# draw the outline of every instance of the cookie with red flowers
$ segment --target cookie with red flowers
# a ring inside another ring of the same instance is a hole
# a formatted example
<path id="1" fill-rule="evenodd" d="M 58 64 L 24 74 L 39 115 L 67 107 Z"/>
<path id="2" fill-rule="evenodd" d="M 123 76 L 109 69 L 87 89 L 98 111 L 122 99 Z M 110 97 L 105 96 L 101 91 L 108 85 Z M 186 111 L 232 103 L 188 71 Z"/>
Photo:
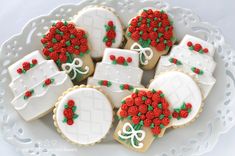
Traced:
<path id="1" fill-rule="evenodd" d="M 44 48 L 43 48 L 42 52 L 47 59 L 50 59 L 54 61 L 60 69 L 65 71 L 70 77 L 74 82 L 79 82 L 85 79 L 91 75 L 93 73 L 94 69 L 94 65 L 92 60 L 89 54 L 90 52 L 90 47 L 88 41 L 88 37 L 86 33 L 83 29 L 76 27 L 74 23 L 69 22 L 65 21 L 57 21 L 57 22 L 53 24 L 49 30 L 43 37 L 41 40 L 41 44 L 42 43 Z"/>
<path id="2" fill-rule="evenodd" d="M 116 108 L 119 108 L 121 105 L 120 101 L 127 96 L 132 93 L 133 89 L 135 88 L 139 88 L 143 87 L 141 84 L 141 80 L 143 73 L 142 69 L 139 68 L 139 63 L 138 54 L 135 52 L 130 50 L 122 49 L 110 48 L 106 48 L 104 52 L 104 56 L 102 60 L 103 61 L 98 63 L 97 62 L 95 71 L 93 77 L 89 77 L 88 79 L 88 83 L 89 85 L 93 85 L 100 86 L 104 91 L 110 98 L 111 102 L 113 103 Z"/>
<path id="3" fill-rule="evenodd" d="M 169 71 L 165 72 L 155 76 L 155 77 L 151 82 L 149 86 L 149 89 L 161 90 L 165 93 L 165 97 L 170 104 L 171 106 L 172 122 L 172 126 L 175 127 L 181 127 L 186 125 L 190 123 L 196 119 L 201 111 L 203 104 L 202 99 L 203 101 L 202 93 L 197 83 L 188 75 L 182 72 L 178 71 Z"/>
<path id="4" fill-rule="evenodd" d="M 113 119 L 113 108 L 110 102 L 102 90 L 89 86 L 82 85 L 80 86 L 76 86 L 67 90 L 63 94 L 58 100 L 55 106 L 53 118 L 54 120 L 54 124 L 61 135 L 67 140 L 75 144 L 87 146 L 85 145 L 93 145 L 96 143 L 101 141 L 106 135 L 109 131 L 112 125 Z"/>
<path id="5" fill-rule="evenodd" d="M 11 89 L 14 96 L 11 102 L 12 105 L 22 118 L 26 121 L 31 121 L 39 118 L 45 115 L 52 110 L 57 99 L 64 91 L 73 86 L 73 84 L 68 75 L 64 71 L 59 71 L 54 61 L 50 60 L 45 60 L 39 51 L 34 51 L 23 57 L 19 60 L 9 66 L 8 71 L 9 69 L 9 74 L 12 80 L 9 85 Z"/>
<path id="6" fill-rule="evenodd" d="M 212 89 L 216 82 L 216 78 L 213 75 L 214 72 L 216 67 L 216 61 L 215 61 L 213 56 L 215 52 L 215 48 L 212 44 L 197 37 L 189 35 L 185 35 L 179 45 L 173 47 L 169 55 L 163 56 L 160 59 L 156 68 L 156 70 L 155 74 L 157 75 L 163 72 L 171 70 L 180 70 L 188 74 L 197 80 L 197 82 L 201 90 L 204 99 L 207 97 Z"/>
<path id="7" fill-rule="evenodd" d="M 125 146 L 135 151 L 141 152 L 145 152 L 150 146 L 155 138 L 162 137 L 166 129 L 171 126 L 172 114 L 170 109 L 170 105 L 166 99 L 163 92 L 159 90 L 139 89 L 135 89 L 133 93 L 122 100 L 122 105 L 118 111 L 117 115 L 119 119 L 119 122 L 116 129 L 114 133 L 114 138 L 119 142 Z"/>
<path id="8" fill-rule="evenodd" d="M 85 28 L 89 36 L 89 40 L 92 48 L 91 49 L 91 57 L 94 59 L 102 59 L 105 48 L 119 48 L 122 44 L 122 43 L 124 36 L 122 24 L 118 17 L 114 11 L 114 9 L 105 6 L 88 6 L 77 13 L 72 20 L 74 23 L 80 27 Z"/>
<path id="9" fill-rule="evenodd" d="M 174 35 L 174 31 L 173 24 L 170 18 L 166 12 L 162 10 L 163 11 L 148 9 L 143 9 L 145 10 L 141 10 L 139 14 L 135 17 L 130 20 L 127 31 L 126 32 L 126 36 L 128 40 L 126 46 L 124 48 L 133 50 L 139 53 L 140 57 L 140 64 L 143 69 L 148 70 L 149 70 L 154 68 L 158 60 L 162 55 L 167 54 L 171 47 L 172 47 L 176 40 Z"/>

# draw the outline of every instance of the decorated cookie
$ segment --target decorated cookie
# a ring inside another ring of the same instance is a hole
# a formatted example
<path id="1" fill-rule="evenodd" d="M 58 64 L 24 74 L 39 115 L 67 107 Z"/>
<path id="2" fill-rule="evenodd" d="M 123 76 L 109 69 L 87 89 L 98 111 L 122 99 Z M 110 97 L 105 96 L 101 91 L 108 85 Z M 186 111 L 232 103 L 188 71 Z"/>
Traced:
<path id="1" fill-rule="evenodd" d="M 122 105 L 117 113 L 119 120 L 120 120 L 114 133 L 114 138 L 119 142 L 125 146 L 135 151 L 141 152 L 145 152 L 150 146 L 155 138 L 162 137 L 166 129 L 171 126 L 172 114 L 170 110 L 170 106 L 164 94 L 161 90 L 157 90 L 151 89 L 153 90 L 143 89 L 136 89 L 133 93 L 122 100 Z"/>
<path id="2" fill-rule="evenodd" d="M 139 60 L 138 53 L 128 50 L 110 48 L 106 48 L 104 54 L 104 56 L 102 62 L 96 64 L 96 69 L 93 77 L 88 79 L 88 84 L 93 85 L 100 86 L 110 98 L 115 107 L 118 108 L 121 106 L 120 101 L 131 93 L 135 87 L 142 87 L 141 82 L 141 80 L 143 72 L 138 66 L 139 64 Z"/>
<path id="3" fill-rule="evenodd" d="M 43 50 L 43 54 L 49 59 L 54 60 L 60 69 L 65 71 L 70 77 L 73 82 L 79 82 L 85 79 L 91 75 L 93 73 L 94 69 L 94 65 L 92 60 L 89 54 L 90 51 L 88 43 L 88 39 L 85 31 L 81 29 L 76 27 L 73 23 L 59 21 L 55 23 L 54 23 L 47 33 L 48 34 L 45 34 L 41 40 L 41 42 L 44 46 Z"/>
<path id="4" fill-rule="evenodd" d="M 78 12 L 78 13 L 73 20 L 74 23 L 80 27 L 85 28 L 88 33 L 89 37 L 89 40 L 91 44 L 91 54 L 92 58 L 98 59 L 101 58 L 106 47 L 118 48 L 122 44 L 123 36 L 123 30 L 122 25 L 119 19 L 116 15 L 112 10 L 111 8 L 94 6 L 89 6 Z"/>
<path id="5" fill-rule="evenodd" d="M 12 90 L 14 97 L 11 103 L 18 113 L 27 121 L 33 120 L 38 118 L 44 115 L 52 109 L 57 99 L 63 91 L 73 86 L 71 81 L 65 72 L 59 71 L 55 63 L 51 60 L 46 61 L 42 56 L 39 51 L 34 51 L 20 60 L 15 63 L 8 68 L 12 81 L 9 86 Z"/>
<path id="6" fill-rule="evenodd" d="M 126 32 L 126 35 L 128 39 L 128 41 L 125 47 L 125 49 L 130 49 L 135 51 L 139 53 L 140 57 L 140 63 L 142 68 L 148 70 L 154 68 L 160 56 L 168 53 L 169 49 L 171 48 L 175 41 L 175 40 L 172 23 L 168 16 L 166 12 L 162 11 L 155 10 L 149 9 L 144 10 L 146 9 L 140 11 L 139 15 L 130 20 L 128 28 Z"/>
<path id="7" fill-rule="evenodd" d="M 150 83 L 149 88 L 150 89 L 161 90 L 164 94 L 166 99 L 170 104 L 172 108 L 172 110 L 171 108 L 173 118 L 172 122 L 172 126 L 177 127 L 179 127 L 187 124 L 194 120 L 198 115 L 202 107 L 202 97 L 201 92 L 195 81 L 189 76 L 188 75 L 181 72 L 175 71 L 170 71 L 161 74 L 155 77 L 155 79 Z"/>
<path id="8" fill-rule="evenodd" d="M 156 77 L 163 72 L 171 70 L 179 69 L 183 71 L 193 77 L 197 82 L 202 92 L 203 98 L 206 98 L 214 85 L 216 81 L 217 80 L 213 77 L 213 73 L 215 69 L 216 65 L 215 61 L 213 60 L 214 50 L 213 46 L 210 44 L 198 38 L 192 36 L 186 35 L 180 45 L 178 46 L 173 47 L 170 54 L 167 56 L 162 56 L 160 60 L 156 69 Z"/>
<path id="9" fill-rule="evenodd" d="M 80 145 L 91 145 L 101 141 L 106 135 L 109 131 L 112 124 L 113 118 L 113 109 L 111 104 L 108 99 L 103 93 L 102 91 L 96 88 L 91 87 L 82 85 L 83 86 L 76 86 L 66 91 L 58 100 L 55 107 L 54 111 L 53 120 L 54 118 L 54 123 L 59 133 L 65 138 L 71 142 Z"/>

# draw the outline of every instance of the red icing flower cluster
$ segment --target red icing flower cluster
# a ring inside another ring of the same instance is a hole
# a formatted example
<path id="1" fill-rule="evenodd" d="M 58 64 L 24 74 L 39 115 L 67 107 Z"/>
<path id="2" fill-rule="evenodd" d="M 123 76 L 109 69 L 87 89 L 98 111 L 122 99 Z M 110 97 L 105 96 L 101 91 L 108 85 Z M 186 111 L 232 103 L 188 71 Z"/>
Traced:
<path id="1" fill-rule="evenodd" d="M 130 57 L 126 58 L 122 56 L 115 57 L 117 56 L 114 55 L 110 55 L 110 61 L 111 59 L 113 64 L 126 65 L 127 67 L 128 63 L 131 63 L 132 62 L 132 58 Z"/>
<path id="2" fill-rule="evenodd" d="M 44 45 L 43 54 L 48 57 L 48 58 L 53 60 L 59 65 L 62 63 L 70 62 L 71 64 L 72 60 L 72 54 L 76 55 L 83 56 L 84 54 L 89 52 L 88 42 L 87 37 L 84 30 L 83 30 L 76 28 L 74 24 L 72 23 L 62 22 L 60 21 L 56 23 L 50 28 L 48 33 L 41 39 L 41 43 Z"/>
<path id="3" fill-rule="evenodd" d="M 34 93 L 34 92 L 33 88 L 32 90 L 26 91 L 24 94 L 24 99 L 26 100 L 31 97 Z"/>
<path id="4" fill-rule="evenodd" d="M 182 65 L 182 62 L 179 60 L 175 58 L 171 58 L 170 57 L 169 62 L 173 63 L 177 65 Z"/>
<path id="5" fill-rule="evenodd" d="M 46 87 L 52 84 L 53 82 L 54 84 L 54 79 L 53 78 L 49 78 L 45 80 L 44 79 L 43 87 Z"/>
<path id="6" fill-rule="evenodd" d="M 131 91 L 135 88 L 131 85 L 127 84 L 121 84 L 120 87 L 121 90 L 127 90 Z"/>
<path id="7" fill-rule="evenodd" d="M 136 90 L 135 93 L 132 93 L 131 97 L 126 98 L 123 102 L 122 100 L 122 105 L 118 113 L 121 118 L 127 118 L 131 120 L 135 125 L 139 124 L 146 127 L 150 127 L 152 131 L 152 133 L 156 136 L 160 134 L 162 129 L 169 124 L 172 117 L 171 118 L 171 113 L 169 109 L 169 105 L 165 98 L 164 99 L 164 94 L 160 91 L 155 92 L 157 91 Z"/>
<path id="8" fill-rule="evenodd" d="M 107 47 L 111 47 L 113 43 L 115 43 L 116 34 L 115 29 L 116 31 L 116 27 L 114 25 L 113 21 L 109 21 L 107 25 L 105 25 L 106 35 L 103 39 L 103 43 L 104 41 Z"/>
<path id="9" fill-rule="evenodd" d="M 191 70 L 195 73 L 199 75 L 203 75 L 204 73 L 204 71 L 195 67 L 192 67 Z"/>
<path id="10" fill-rule="evenodd" d="M 63 110 L 64 118 L 63 122 L 67 123 L 69 125 L 73 125 L 74 121 L 74 119 L 78 118 L 78 116 L 75 112 L 77 108 L 75 105 L 75 102 L 73 100 L 69 100 L 68 102 L 64 107 L 64 112 Z"/>
<path id="11" fill-rule="evenodd" d="M 101 80 L 99 82 L 98 80 L 98 84 L 101 86 L 103 86 L 110 87 L 112 84 L 112 82 L 107 80 Z"/>
<path id="12" fill-rule="evenodd" d="M 23 62 L 22 64 L 22 68 L 18 68 L 17 71 L 18 75 L 19 74 L 25 73 L 32 68 L 38 63 L 37 59 L 32 59 L 31 63 L 29 62 Z"/>
<path id="13" fill-rule="evenodd" d="M 195 43 L 197 44 L 193 44 L 190 40 L 189 42 L 188 40 L 187 45 L 191 51 L 192 50 L 193 50 L 202 54 L 204 53 L 208 53 L 208 49 L 206 48 L 204 48 L 200 45 L 202 44 Z"/>
<path id="14" fill-rule="evenodd" d="M 190 112 L 191 112 L 192 106 L 190 103 L 183 103 L 181 107 L 173 110 L 175 111 L 172 113 L 173 118 L 175 118 L 179 120 L 182 118 L 187 118 Z"/>
<path id="15" fill-rule="evenodd" d="M 161 51 L 166 50 L 168 51 L 175 41 L 175 39 L 173 35 L 173 27 L 171 22 L 169 19 L 167 14 L 163 11 L 153 11 L 152 9 L 148 9 L 143 11 L 140 16 L 138 16 L 132 19 L 129 26 L 127 35 L 133 39 L 135 41 L 141 44 L 142 47 L 151 47 L 149 46 L 155 47 L 157 51 Z"/>

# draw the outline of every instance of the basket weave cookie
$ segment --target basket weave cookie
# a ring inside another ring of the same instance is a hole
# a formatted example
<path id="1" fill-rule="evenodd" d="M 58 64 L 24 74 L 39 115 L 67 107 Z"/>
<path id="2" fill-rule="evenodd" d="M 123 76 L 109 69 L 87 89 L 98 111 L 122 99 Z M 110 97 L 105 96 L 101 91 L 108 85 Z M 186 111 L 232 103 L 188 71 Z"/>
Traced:
<path id="1" fill-rule="evenodd" d="M 121 22 L 112 8 L 101 6 L 89 6 L 82 9 L 84 10 L 79 11 L 72 21 L 77 25 L 80 27 L 84 28 L 87 32 L 89 36 L 89 41 L 91 45 L 91 54 L 92 58 L 97 59 L 98 59 L 102 58 L 105 48 L 117 48 L 121 46 L 123 39 L 123 28 Z"/>
<path id="2" fill-rule="evenodd" d="M 113 109 L 108 99 L 102 91 L 94 87 L 82 85 L 80 86 L 76 86 L 66 91 L 58 100 L 55 106 L 53 118 L 54 119 L 54 123 L 56 127 L 58 132 L 67 140 L 73 143 L 80 145 L 92 145 L 96 143 L 101 141 L 106 135 L 109 131 L 112 125 L 113 117 Z"/>

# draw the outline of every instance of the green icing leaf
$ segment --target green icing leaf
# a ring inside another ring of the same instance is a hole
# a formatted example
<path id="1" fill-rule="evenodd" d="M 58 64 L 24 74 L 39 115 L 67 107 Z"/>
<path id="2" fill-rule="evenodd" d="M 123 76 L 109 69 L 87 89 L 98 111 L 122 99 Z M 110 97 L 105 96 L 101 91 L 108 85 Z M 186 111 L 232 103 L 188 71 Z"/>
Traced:
<path id="1" fill-rule="evenodd" d="M 77 108 L 76 106 L 73 106 L 72 109 L 73 112 L 75 112 Z"/>
<path id="2" fill-rule="evenodd" d="M 130 116 L 128 116 L 127 119 L 130 120 L 133 118 Z"/>
<path id="3" fill-rule="evenodd" d="M 107 25 L 105 25 L 105 30 L 108 31 L 110 30 L 110 27 Z"/>
<path id="4" fill-rule="evenodd" d="M 73 119 L 77 119 L 79 116 L 80 115 L 74 114 L 73 117 Z"/>
<path id="5" fill-rule="evenodd" d="M 148 109 L 149 111 L 153 110 L 153 107 L 150 105 L 148 105 Z"/>
<path id="6" fill-rule="evenodd" d="M 155 126 L 153 122 L 150 126 L 150 128 L 154 128 Z"/>
<path id="7" fill-rule="evenodd" d="M 165 126 L 162 124 L 160 124 L 160 127 L 162 130 Z"/>
<path id="8" fill-rule="evenodd" d="M 162 119 L 165 117 L 164 113 L 163 115 L 162 113 L 159 118 Z"/>
<path id="9" fill-rule="evenodd" d="M 108 41 L 108 37 L 106 36 L 103 38 L 103 42 L 107 42 Z"/>
<path id="10" fill-rule="evenodd" d="M 52 41 L 53 43 L 57 43 L 57 40 L 54 38 L 52 38 Z"/>
<path id="11" fill-rule="evenodd" d="M 180 109 L 174 109 L 175 112 L 179 113 L 180 111 Z"/>
<path id="12" fill-rule="evenodd" d="M 62 122 L 65 123 L 67 123 L 67 118 L 64 118 Z"/>
<path id="13" fill-rule="evenodd" d="M 181 109 L 186 109 L 186 104 L 184 102 L 183 105 L 182 104 Z"/>

